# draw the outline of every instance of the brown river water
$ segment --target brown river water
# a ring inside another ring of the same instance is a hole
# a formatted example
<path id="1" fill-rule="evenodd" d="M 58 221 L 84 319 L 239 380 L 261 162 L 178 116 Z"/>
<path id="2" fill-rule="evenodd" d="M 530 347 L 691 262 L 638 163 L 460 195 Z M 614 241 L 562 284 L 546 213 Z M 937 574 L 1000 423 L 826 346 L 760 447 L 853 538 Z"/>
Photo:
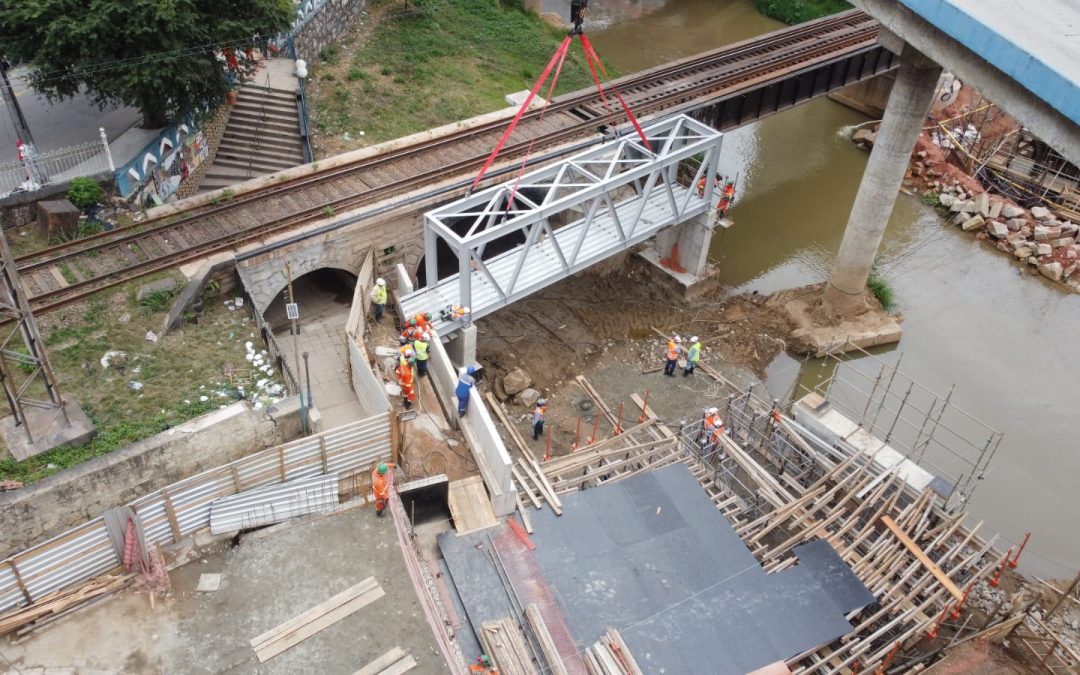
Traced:
<path id="1" fill-rule="evenodd" d="M 903 357 L 902 371 L 923 386 L 943 394 L 955 385 L 952 401 L 1005 435 L 988 476 L 976 489 L 969 508 L 989 532 L 1000 532 L 1002 550 L 1032 531 L 1032 538 L 1021 562 L 1021 570 L 1044 577 L 1073 577 L 1080 562 L 1080 297 L 1032 277 L 1006 256 L 941 222 L 935 213 L 911 197 L 900 195 L 882 247 L 881 269 L 895 290 L 905 321 L 902 343 L 877 355 L 890 363 Z M 739 197 L 732 213 L 737 225 L 714 240 L 712 252 L 725 285 L 765 293 L 824 280 L 839 242 L 867 157 L 843 136 L 844 129 L 867 118 L 830 100 L 820 99 L 725 135 L 722 173 L 739 175 Z M 586 27 L 600 55 L 624 74 L 743 40 L 783 26 L 757 13 L 751 0 L 593 0 Z M 813 379 L 817 366 L 782 355 L 770 368 L 767 385 L 776 397 L 790 392 L 802 368 L 802 381 Z M 567 2 L 544 0 L 544 9 L 566 15 Z"/>

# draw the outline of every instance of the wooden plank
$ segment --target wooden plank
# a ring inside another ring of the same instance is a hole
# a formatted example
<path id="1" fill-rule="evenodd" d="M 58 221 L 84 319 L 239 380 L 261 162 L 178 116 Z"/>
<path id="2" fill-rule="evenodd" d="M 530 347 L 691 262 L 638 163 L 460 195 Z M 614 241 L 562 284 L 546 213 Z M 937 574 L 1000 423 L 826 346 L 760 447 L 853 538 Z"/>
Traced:
<path id="1" fill-rule="evenodd" d="M 400 674 L 416 666 L 415 660 L 397 645 L 395 647 L 356 672 L 352 675 L 387 675 L 391 673 Z M 406 668 L 403 664 L 408 664 Z"/>
<path id="2" fill-rule="evenodd" d="M 963 592 L 922 550 L 895 522 L 889 515 L 883 515 L 881 520 L 915 557 L 919 560 L 954 598 L 958 600 L 963 599 Z"/>
<path id="3" fill-rule="evenodd" d="M 327 627 L 348 616 L 385 595 L 384 591 L 380 585 L 304 625 L 292 631 L 286 633 L 262 645 L 256 652 L 259 661 L 264 662 L 289 649 L 319 632 Z"/>
<path id="4" fill-rule="evenodd" d="M 638 408 L 642 409 L 644 415 L 653 422 L 659 422 L 659 418 L 655 414 L 648 406 L 641 396 L 636 393 L 631 393 L 631 399 Z M 666 438 L 673 438 L 675 435 L 673 431 L 665 425 L 661 424 L 657 424 L 657 428 L 662 435 Z"/>
<path id="5" fill-rule="evenodd" d="M 368 578 L 293 618 L 261 634 L 250 641 L 252 648 L 257 649 L 262 645 L 278 638 L 284 634 L 308 623 L 329 611 L 334 609 L 352 600 L 379 585 L 373 576 Z"/>
<path id="6" fill-rule="evenodd" d="M 515 428 L 506 416 L 497 400 L 490 392 L 486 392 L 485 397 L 488 403 L 489 409 L 493 411 L 511 438 L 514 443 L 523 454 L 531 459 L 535 459 L 531 450 L 519 431 Z"/>
<path id="7" fill-rule="evenodd" d="M 535 472 L 526 462 L 519 458 L 518 463 L 520 467 L 524 470 L 526 475 L 530 478 L 537 487 L 541 494 L 555 513 L 561 517 L 562 511 L 561 505 L 556 503 L 556 499 L 551 491 L 549 492 L 545 482 L 536 476 Z"/>
<path id="8" fill-rule="evenodd" d="M 457 533 L 461 535 L 494 526 L 498 524 L 485 488 L 481 476 L 472 476 L 467 478 L 449 482 L 448 503 Z"/>
<path id="9" fill-rule="evenodd" d="M 567 670 L 559 654 L 552 637 L 536 604 L 529 604 L 524 609 L 525 618 L 537 640 L 547 665 L 546 672 L 552 675 L 567 675 Z"/>
<path id="10" fill-rule="evenodd" d="M 175 511 L 169 494 L 164 487 L 160 491 L 163 497 L 165 510 L 174 539 L 174 543 L 178 542 L 181 538 L 181 533 Z"/>
<path id="11" fill-rule="evenodd" d="M 492 660 L 493 664 L 501 675 L 532 675 L 535 671 L 524 642 L 524 637 L 514 622 L 507 618 L 501 620 L 482 623 L 479 638 L 485 652 Z"/>
<path id="12" fill-rule="evenodd" d="M 526 530 L 529 534 L 533 534 L 533 529 L 531 524 L 531 520 L 528 515 L 525 507 L 520 498 L 520 493 L 515 497 L 518 511 L 524 526 Z"/>
<path id="13" fill-rule="evenodd" d="M 583 375 L 578 375 L 575 379 L 581 388 L 592 400 L 596 406 L 604 415 L 613 428 L 620 426 L 616 417 L 598 393 L 586 379 Z"/>
<path id="14" fill-rule="evenodd" d="M 538 462 L 531 458 L 526 458 L 526 461 L 530 464 L 538 476 L 544 490 L 551 495 L 551 497 L 561 514 L 562 505 L 561 501 L 558 497 L 553 487 L 549 481 L 544 471 L 541 467 Z"/>
<path id="15" fill-rule="evenodd" d="M 537 509 L 542 509 L 542 504 L 536 496 L 524 477 L 517 469 L 518 468 L 512 466 L 512 474 L 517 483 L 522 489 Z"/>

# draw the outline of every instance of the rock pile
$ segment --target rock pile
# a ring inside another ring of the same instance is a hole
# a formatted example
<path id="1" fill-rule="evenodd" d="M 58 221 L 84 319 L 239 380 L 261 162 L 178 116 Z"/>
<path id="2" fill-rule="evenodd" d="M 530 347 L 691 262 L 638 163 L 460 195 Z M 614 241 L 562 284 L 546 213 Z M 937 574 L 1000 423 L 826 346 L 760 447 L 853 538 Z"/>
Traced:
<path id="1" fill-rule="evenodd" d="M 951 214 L 951 222 L 965 231 L 975 231 L 979 237 L 988 239 L 997 248 L 1031 265 L 1043 276 L 1053 281 L 1063 283 L 1075 292 L 1080 293 L 1080 245 L 1078 241 L 1080 225 L 1057 219 L 1049 209 L 1039 206 L 1026 210 L 999 197 L 986 192 L 972 194 L 959 185 L 946 185 L 936 194 L 939 205 Z"/>

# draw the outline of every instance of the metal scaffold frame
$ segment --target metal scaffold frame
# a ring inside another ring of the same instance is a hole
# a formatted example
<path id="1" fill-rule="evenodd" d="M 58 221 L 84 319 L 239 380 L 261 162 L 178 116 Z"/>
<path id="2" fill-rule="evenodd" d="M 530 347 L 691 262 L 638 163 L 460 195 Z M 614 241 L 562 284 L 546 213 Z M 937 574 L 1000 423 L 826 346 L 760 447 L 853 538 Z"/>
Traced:
<path id="1" fill-rule="evenodd" d="M 14 260 L 5 237 L 0 234 L 0 324 L 6 324 L 0 345 L 0 375 L 9 407 L 14 417 L 16 426 L 22 426 L 31 445 L 44 435 L 61 415 L 67 417 L 65 402 L 56 385 L 56 379 L 50 364 L 27 297 L 21 284 Z M 52 413 L 38 429 L 33 429 L 25 408 L 43 409 Z M 31 388 L 36 381 L 44 386 L 45 399 L 34 398 Z M 24 373 L 26 377 L 16 378 L 17 371 Z"/>
<path id="2" fill-rule="evenodd" d="M 681 114 L 650 125 L 643 129 L 652 151 L 635 135 L 618 138 L 541 169 L 522 175 L 518 180 L 483 190 L 425 214 L 425 264 L 427 287 L 414 294 L 438 296 L 425 299 L 429 309 L 448 300 L 471 307 L 474 319 L 651 237 L 661 229 L 710 213 L 716 198 L 713 176 L 717 175 L 722 133 Z M 440 239 L 457 258 L 458 273 L 438 282 Z M 485 251 L 492 242 L 516 236 L 524 241 L 511 250 L 485 259 Z M 704 178 L 705 186 L 699 193 L 698 184 Z"/>
<path id="3" fill-rule="evenodd" d="M 950 484 L 952 489 L 946 500 L 951 509 L 964 508 L 978 485 L 988 474 L 992 460 L 1004 435 L 962 409 L 953 401 L 955 386 L 944 395 L 927 388 L 900 370 L 903 354 L 892 364 L 848 342 L 829 350 L 822 362 L 818 382 L 811 387 L 801 384 L 797 388 L 803 393 L 817 393 L 868 433 L 872 434 L 916 464 L 924 467 Z M 859 364 L 872 366 L 873 372 L 866 372 Z"/>

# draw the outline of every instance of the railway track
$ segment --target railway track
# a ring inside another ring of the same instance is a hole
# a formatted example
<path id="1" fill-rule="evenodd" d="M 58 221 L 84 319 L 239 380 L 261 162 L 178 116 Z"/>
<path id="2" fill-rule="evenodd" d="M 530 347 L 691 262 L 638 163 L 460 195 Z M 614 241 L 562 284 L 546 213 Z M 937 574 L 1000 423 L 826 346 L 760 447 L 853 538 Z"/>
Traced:
<path id="1" fill-rule="evenodd" d="M 411 146 L 245 193 L 220 204 L 198 208 L 184 215 L 151 220 L 49 248 L 18 258 L 16 263 L 35 312 L 46 312 L 129 280 L 289 230 L 336 213 L 369 205 L 432 183 L 478 171 L 508 122 L 500 120 Z M 721 96 L 794 74 L 809 64 L 873 48 L 877 43 L 878 24 L 856 10 L 777 32 L 616 80 L 627 103 L 641 117 L 677 108 L 706 96 Z M 586 137 L 625 121 L 622 115 L 608 113 L 596 91 L 589 90 L 561 96 L 549 105 L 542 121 L 538 111 L 526 114 L 500 158 L 520 157 L 532 143 L 534 150 Z"/>

